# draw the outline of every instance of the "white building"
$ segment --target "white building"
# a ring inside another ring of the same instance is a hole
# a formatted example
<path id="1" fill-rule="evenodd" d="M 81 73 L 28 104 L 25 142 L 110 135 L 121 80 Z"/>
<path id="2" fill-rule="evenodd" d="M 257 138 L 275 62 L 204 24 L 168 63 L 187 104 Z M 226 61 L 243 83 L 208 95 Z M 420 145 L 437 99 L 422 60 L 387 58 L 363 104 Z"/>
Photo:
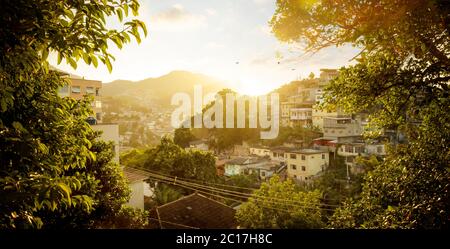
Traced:
<path id="1" fill-rule="evenodd" d="M 270 153 L 270 149 L 266 147 L 256 146 L 254 147 L 250 147 L 249 150 L 250 154 L 262 157 L 270 157 L 271 151 Z"/>
<path id="2" fill-rule="evenodd" d="M 119 128 L 118 124 L 97 123 L 92 125 L 91 126 L 93 130 L 102 132 L 101 135 L 100 139 L 107 142 L 113 142 L 113 149 L 115 154 L 113 159 L 114 161 L 115 162 L 119 164 L 119 156 L 120 152 L 119 150 L 120 146 L 119 145 L 120 139 L 119 132 Z"/>
<path id="3" fill-rule="evenodd" d="M 127 178 L 130 189 L 131 187 L 131 192 L 130 199 L 126 205 L 135 208 L 139 209 L 144 210 L 144 195 L 145 187 L 146 183 L 144 182 L 148 177 L 146 172 L 134 169 L 129 168 L 125 168 L 123 169 L 124 173 L 124 176 Z"/>

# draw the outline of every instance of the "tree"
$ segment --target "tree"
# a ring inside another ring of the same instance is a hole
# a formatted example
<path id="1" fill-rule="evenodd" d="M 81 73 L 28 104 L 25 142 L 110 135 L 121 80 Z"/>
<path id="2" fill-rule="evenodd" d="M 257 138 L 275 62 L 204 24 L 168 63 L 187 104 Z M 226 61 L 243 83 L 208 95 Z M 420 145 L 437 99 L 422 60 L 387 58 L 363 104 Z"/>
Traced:
<path id="1" fill-rule="evenodd" d="M 189 147 L 189 143 L 195 139 L 195 136 L 191 133 L 190 129 L 186 128 L 177 128 L 179 129 L 175 129 L 174 136 L 174 143 L 183 148 Z"/>
<path id="2" fill-rule="evenodd" d="M 163 137 L 159 145 L 143 150 L 134 150 L 122 155 L 121 160 L 124 165 L 128 167 L 140 168 L 152 171 L 160 174 L 183 178 L 211 182 L 219 180 L 216 174 L 215 161 L 213 154 L 209 152 L 185 150 L 176 144 L 169 137 Z M 155 194 L 154 199 L 159 204 L 164 204 L 165 202 L 172 201 L 183 195 L 190 193 L 190 191 L 180 187 L 164 184 L 164 180 L 156 179 L 150 179 L 149 183 L 155 187 Z"/>
<path id="3" fill-rule="evenodd" d="M 307 192 L 303 192 L 296 190 L 295 184 L 290 180 L 281 182 L 278 176 L 273 176 L 268 182 L 261 185 L 260 189 L 255 191 L 250 199 L 243 204 L 236 214 L 236 218 L 238 222 L 239 226 L 246 228 L 319 228 L 324 226 L 321 218 L 320 199 L 321 195 L 319 191 Z"/>
<path id="4" fill-rule="evenodd" d="M 97 228 L 106 229 L 140 229 L 149 228 L 149 214 L 147 211 L 143 211 L 129 207 L 122 207 L 119 211 L 114 217 L 114 219 L 103 220 L 96 225 Z"/>
<path id="5" fill-rule="evenodd" d="M 255 173 L 253 174 L 246 174 L 232 175 L 228 178 L 226 183 L 232 186 L 235 186 L 245 188 L 254 188 L 259 186 L 259 175 Z M 240 190 L 236 190 L 243 192 L 242 189 Z"/>
<path id="6" fill-rule="evenodd" d="M 145 26 L 141 21 L 135 20 L 125 23 L 122 31 L 105 28 L 105 17 L 115 15 L 122 21 L 123 16 L 127 16 L 130 9 L 136 16 L 140 4 L 133 0 L 117 2 L 113 1 L 92 2 L 78 1 L 3 1 L 0 11 L 0 174 L 0 228 L 39 227 L 60 223 L 74 212 L 89 214 L 97 207 L 98 198 L 97 193 L 102 190 L 101 180 L 88 170 L 86 165 L 95 163 L 98 153 L 93 146 L 94 133 L 85 120 L 92 112 L 89 98 L 80 101 L 58 97 L 57 89 L 68 83 L 57 72 L 49 70 L 49 66 L 46 60 L 49 52 L 57 52 L 59 61 L 65 59 L 74 69 L 81 58 L 88 64 L 98 65 L 98 60 L 102 61 L 110 71 L 112 55 L 108 51 L 108 42 L 112 41 L 119 47 L 131 41 L 130 34 L 140 41 L 139 27 L 146 33 Z M 66 226 L 79 226 L 78 220 L 67 220 Z M 105 172 L 105 178 L 109 174 L 114 177 L 113 172 Z"/>
<path id="7" fill-rule="evenodd" d="M 398 0 L 382 1 L 310 1 L 278 0 L 277 10 L 271 22 L 274 33 L 281 41 L 302 43 L 308 51 L 317 51 L 324 47 L 349 43 L 362 49 L 355 65 L 341 69 L 338 77 L 326 88 L 325 107 L 341 107 L 348 113 L 370 110 L 370 126 L 374 132 L 368 135 L 375 136 L 388 129 L 403 133 L 407 139 L 407 144 L 399 144 L 395 141 L 386 159 L 374 168 L 366 178 L 360 198 L 349 203 L 343 208 L 338 210 L 332 225 L 339 227 L 420 227 L 432 228 L 448 227 L 450 222 L 449 171 L 450 156 L 449 151 L 450 126 L 449 107 L 450 53 L 449 18 L 450 6 L 443 1 L 402 1 Z"/>
<path id="8" fill-rule="evenodd" d="M 216 179 L 215 158 L 210 152 L 196 151 L 185 150 L 174 143 L 173 140 L 167 137 L 163 137 L 159 145 L 141 151 L 135 150 L 122 155 L 121 159 L 125 166 L 132 167 L 142 168 L 170 175 L 184 178 L 209 181 L 213 181 Z"/>
<path id="9" fill-rule="evenodd" d="M 168 185 L 163 183 L 159 183 L 155 190 L 154 195 L 154 199 L 156 203 L 156 205 L 162 205 L 176 200 L 182 197 L 183 193 L 172 187 Z"/>
<path id="10" fill-rule="evenodd" d="M 100 134 L 96 134 L 96 137 L 91 139 L 93 142 L 91 150 L 95 155 L 96 161 L 89 161 L 86 165 L 86 169 L 81 176 L 77 170 L 70 170 L 64 173 L 67 175 L 74 174 L 82 183 L 82 187 L 77 191 L 79 195 L 87 196 L 92 198 L 92 211 L 81 209 L 74 205 L 63 210 L 59 210 L 51 211 L 45 210 L 37 212 L 41 218 L 44 224 L 44 228 L 135 228 L 144 227 L 147 222 L 143 221 L 138 226 L 138 222 L 147 215 L 139 210 L 131 210 L 123 205 L 129 201 L 131 191 L 120 167 L 112 161 L 114 154 L 112 141 L 108 143 L 97 140 Z M 125 217 L 128 215 L 136 215 L 136 217 Z M 125 223 L 128 219 L 129 224 Z"/>

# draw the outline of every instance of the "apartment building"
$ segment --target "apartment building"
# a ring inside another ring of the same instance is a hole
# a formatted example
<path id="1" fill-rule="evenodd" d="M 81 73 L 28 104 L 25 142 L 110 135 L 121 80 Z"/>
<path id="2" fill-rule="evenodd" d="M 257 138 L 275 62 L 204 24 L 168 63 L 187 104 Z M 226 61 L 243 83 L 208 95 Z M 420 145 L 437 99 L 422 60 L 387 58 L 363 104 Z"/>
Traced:
<path id="1" fill-rule="evenodd" d="M 290 125 L 290 109 L 294 107 L 295 105 L 294 103 L 290 102 L 282 102 L 280 103 L 281 115 L 281 119 L 280 117 L 281 122 L 281 126 L 282 126 L 286 127 Z"/>
<path id="2" fill-rule="evenodd" d="M 301 107 L 297 108 L 291 108 L 290 111 L 290 118 L 289 125 L 292 126 L 301 126 L 306 127 L 311 125 L 312 123 L 312 108 L 306 107 Z"/>
<path id="3" fill-rule="evenodd" d="M 323 119 L 326 117 L 337 117 L 344 114 L 338 110 L 333 111 L 327 110 L 323 110 L 319 109 L 319 105 L 323 103 L 324 99 L 323 95 L 324 95 L 325 88 L 329 83 L 330 80 L 338 76 L 338 70 L 334 69 L 321 69 L 321 71 L 318 86 L 315 92 L 315 102 L 312 108 L 312 125 L 319 128 L 319 130 L 323 131 Z"/>
<path id="4" fill-rule="evenodd" d="M 112 142 L 114 153 L 113 161 L 120 165 L 119 157 L 120 153 L 119 146 L 119 129 L 118 124 L 104 123 L 102 121 L 102 109 L 101 94 L 102 82 L 94 80 L 87 80 L 83 78 L 71 76 L 71 75 L 65 72 L 52 68 L 52 70 L 58 71 L 62 77 L 66 77 L 68 80 L 68 84 L 57 91 L 61 97 L 68 97 L 79 100 L 80 99 L 87 95 L 93 97 L 92 108 L 94 115 L 87 120 L 94 131 L 101 131 L 100 139 L 106 142 Z M 127 178 L 131 192 L 131 197 L 127 205 L 135 208 L 144 209 L 144 188 L 145 182 L 142 180 L 149 178 L 142 173 L 132 172 L 123 168 L 125 177 Z"/>
<path id="5" fill-rule="evenodd" d="M 324 138 L 331 139 L 337 139 L 338 137 L 357 136 L 361 135 L 363 131 L 363 125 L 359 119 L 354 119 L 348 116 L 342 117 L 323 117 L 323 128 Z"/>
<path id="6" fill-rule="evenodd" d="M 316 126 L 321 130 L 323 130 L 323 117 L 337 117 L 340 113 L 334 112 L 322 111 L 318 109 L 318 104 L 322 103 L 324 90 L 329 81 L 338 75 L 338 70 L 334 69 L 321 69 L 320 79 L 312 79 L 301 83 L 296 93 L 288 97 L 287 101 L 280 103 L 281 117 L 281 126 L 294 126 L 298 125 L 306 127 L 307 126 Z"/>
<path id="7" fill-rule="evenodd" d="M 306 149 L 301 150 L 288 152 L 286 160 L 287 160 L 287 175 L 288 177 L 297 181 L 306 181 L 311 180 L 314 176 L 323 171 L 328 167 L 329 163 L 329 154 L 326 150 Z"/>
<path id="8" fill-rule="evenodd" d="M 76 99 L 82 99 L 85 95 L 92 96 L 94 99 L 92 103 L 92 107 L 94 114 L 93 119 L 95 119 L 95 123 L 102 123 L 102 107 L 101 94 L 102 82 L 94 80 L 87 80 L 83 78 L 75 78 L 69 77 L 69 84 L 61 88 L 60 88 L 59 92 L 60 96 L 65 97 L 70 97 Z"/>

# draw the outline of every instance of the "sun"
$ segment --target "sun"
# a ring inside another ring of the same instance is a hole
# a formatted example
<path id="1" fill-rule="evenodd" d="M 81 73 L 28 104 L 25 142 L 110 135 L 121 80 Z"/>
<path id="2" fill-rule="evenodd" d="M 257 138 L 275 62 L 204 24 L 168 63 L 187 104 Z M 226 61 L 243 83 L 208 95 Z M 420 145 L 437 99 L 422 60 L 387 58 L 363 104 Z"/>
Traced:
<path id="1" fill-rule="evenodd" d="M 271 86 L 268 84 L 263 83 L 262 81 L 257 79 L 244 77 L 240 77 L 240 79 L 234 81 L 229 83 L 230 87 L 237 92 L 242 95 L 255 96 L 263 95 L 268 93 L 272 90 L 273 90 Z"/>

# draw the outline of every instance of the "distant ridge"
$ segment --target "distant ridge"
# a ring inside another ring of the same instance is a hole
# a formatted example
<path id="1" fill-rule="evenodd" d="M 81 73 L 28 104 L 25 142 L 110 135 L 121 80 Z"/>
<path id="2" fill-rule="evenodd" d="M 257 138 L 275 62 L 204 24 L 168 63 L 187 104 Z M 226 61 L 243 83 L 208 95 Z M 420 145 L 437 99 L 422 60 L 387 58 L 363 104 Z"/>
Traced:
<path id="1" fill-rule="evenodd" d="M 173 71 L 165 75 L 155 78 L 149 78 L 135 82 L 126 80 L 118 80 L 108 83 L 103 83 L 103 96 L 129 96 L 144 100 L 151 100 L 170 105 L 171 96 L 178 92 L 185 92 L 192 95 L 193 93 L 194 85 L 201 85 L 203 88 L 203 94 L 220 91 L 221 89 L 226 88 L 224 82 L 205 75 L 186 71 Z"/>

